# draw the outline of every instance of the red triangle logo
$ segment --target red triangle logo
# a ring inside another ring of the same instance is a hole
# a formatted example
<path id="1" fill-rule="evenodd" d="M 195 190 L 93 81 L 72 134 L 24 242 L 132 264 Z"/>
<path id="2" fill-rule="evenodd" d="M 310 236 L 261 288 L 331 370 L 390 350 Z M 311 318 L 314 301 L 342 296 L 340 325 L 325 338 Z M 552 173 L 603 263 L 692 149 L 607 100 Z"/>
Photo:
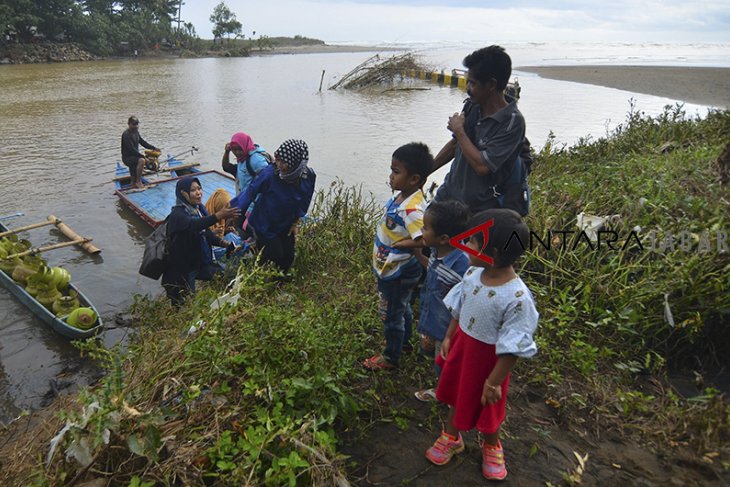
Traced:
<path id="1" fill-rule="evenodd" d="M 486 254 L 482 253 L 486 247 L 489 240 L 489 230 L 494 224 L 494 219 L 489 219 L 488 221 L 453 237 L 449 241 L 450 245 L 486 262 L 490 265 L 494 265 L 494 259 Z M 484 243 L 480 251 L 477 251 L 463 244 L 463 241 L 468 239 L 473 235 L 480 232 L 483 234 Z"/>

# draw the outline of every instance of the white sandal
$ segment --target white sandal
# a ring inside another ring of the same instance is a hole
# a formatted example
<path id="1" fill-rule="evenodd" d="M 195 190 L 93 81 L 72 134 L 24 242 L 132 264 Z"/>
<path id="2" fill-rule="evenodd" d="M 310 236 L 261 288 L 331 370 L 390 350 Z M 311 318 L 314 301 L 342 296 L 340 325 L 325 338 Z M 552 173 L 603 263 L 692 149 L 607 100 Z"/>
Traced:
<path id="1" fill-rule="evenodd" d="M 437 400 L 436 396 L 436 392 L 434 388 L 422 390 L 414 392 L 414 395 L 419 401 L 424 402 L 429 402 Z"/>

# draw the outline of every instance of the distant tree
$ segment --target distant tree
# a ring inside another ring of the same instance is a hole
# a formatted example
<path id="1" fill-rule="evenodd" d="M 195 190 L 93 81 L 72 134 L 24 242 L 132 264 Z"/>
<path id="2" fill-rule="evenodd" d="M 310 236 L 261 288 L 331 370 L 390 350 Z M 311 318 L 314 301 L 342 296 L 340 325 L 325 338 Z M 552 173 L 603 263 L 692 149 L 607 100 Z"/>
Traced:
<path id="1" fill-rule="evenodd" d="M 90 13 L 94 13 L 105 14 L 110 16 L 114 14 L 115 10 L 119 3 L 118 1 L 110 0 L 82 0 L 78 3 L 80 3 L 84 11 Z"/>
<path id="2" fill-rule="evenodd" d="M 4 4 L 0 4 L 0 43 L 4 43 L 6 39 L 5 36 L 7 29 L 11 22 L 14 12 L 10 7 L 11 6 Z"/>
<path id="3" fill-rule="evenodd" d="M 225 35 L 227 35 L 229 40 L 231 35 L 238 37 L 242 35 L 242 24 L 237 20 L 236 16 L 228 7 L 224 2 L 222 2 L 214 8 L 213 12 L 209 18 L 210 22 L 214 24 L 213 32 L 214 38 L 214 44 L 216 39 L 221 38 Z"/>
<path id="4" fill-rule="evenodd" d="M 258 39 L 256 41 L 257 48 L 261 51 L 265 49 L 273 49 L 274 46 L 272 41 L 268 36 L 264 35 L 260 35 Z"/>
<path id="5" fill-rule="evenodd" d="M 68 35 L 76 17 L 81 14 L 81 8 L 75 0 L 36 0 L 34 3 L 39 9 L 37 14 L 39 18 L 39 22 L 37 26 L 38 31 L 50 40 L 60 39 Z"/>
<path id="6" fill-rule="evenodd" d="M 41 20 L 38 14 L 40 10 L 33 0 L 4 0 L 5 24 L 9 26 L 14 30 L 21 41 L 31 41 Z"/>
<path id="7" fill-rule="evenodd" d="M 145 49 L 153 45 L 181 41 L 173 30 L 172 25 L 182 4 L 182 0 L 0 0 L 0 34 L 5 34 L 6 29 L 11 31 L 22 43 L 31 41 L 39 34 L 51 41 L 71 39 L 77 41 L 96 54 L 107 55 L 128 52 L 133 49 Z M 187 33 L 180 27 L 181 33 L 194 40 L 194 31 L 186 27 Z"/>

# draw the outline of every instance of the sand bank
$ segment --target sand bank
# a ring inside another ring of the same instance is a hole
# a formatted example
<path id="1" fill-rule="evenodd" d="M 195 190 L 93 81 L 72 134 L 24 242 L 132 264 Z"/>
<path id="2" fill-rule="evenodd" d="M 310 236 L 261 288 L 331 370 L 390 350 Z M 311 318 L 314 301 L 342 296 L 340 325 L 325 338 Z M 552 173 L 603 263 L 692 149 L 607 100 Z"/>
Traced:
<path id="1" fill-rule="evenodd" d="M 405 49 L 387 47 L 359 46 L 349 45 L 331 45 L 324 44 L 320 45 L 284 46 L 278 46 L 270 50 L 257 51 L 252 50 L 250 55 L 285 54 L 298 54 L 321 53 L 344 52 L 342 53 L 359 52 L 384 52 L 401 51 Z"/>
<path id="2" fill-rule="evenodd" d="M 517 71 L 523 71 L 535 73 L 545 78 L 598 85 L 634 92 L 664 97 L 685 102 L 727 109 L 730 108 L 730 68 L 692 67 L 626 66 L 526 66 L 513 68 Z"/>

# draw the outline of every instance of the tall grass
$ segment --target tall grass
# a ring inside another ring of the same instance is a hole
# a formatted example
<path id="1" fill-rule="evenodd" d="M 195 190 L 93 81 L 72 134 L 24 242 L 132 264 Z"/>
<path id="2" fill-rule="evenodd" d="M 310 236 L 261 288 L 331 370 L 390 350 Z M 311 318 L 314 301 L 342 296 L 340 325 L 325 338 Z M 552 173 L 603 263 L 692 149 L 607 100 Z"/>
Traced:
<path id="1" fill-rule="evenodd" d="M 704 118 L 688 119 L 681 106 L 667 107 L 662 115 L 652 119 L 632 109 L 625 122 L 606 138 L 582 141 L 567 149 L 547 144 L 537 158 L 531 181 L 534 205 L 528 221 L 532 230 L 543 237 L 550 230 L 576 230 L 577 213 L 620 217 L 607 227 L 620 235 L 617 251 L 604 247 L 592 251 L 583 239 L 574 249 L 572 238 L 547 250 L 538 244 L 524 259 L 522 273 L 537 296 L 541 319 L 537 338 L 542 351 L 535 361 L 521 364 L 520 370 L 532 384 L 547 385 L 550 403 L 565 410 L 589 415 L 596 429 L 605 424 L 636 430 L 665 439 L 684 438 L 694 426 L 704 431 L 694 438 L 697 449 L 716 447 L 729 437 L 729 409 L 718 390 L 708 387 L 689 402 L 678 397 L 665 382 L 668 370 L 689 367 L 700 376 L 706 367 L 721 370 L 730 365 L 730 252 L 722 249 L 722 237 L 730 232 L 730 189 L 722 185 L 713 165 L 730 138 L 730 112 L 711 112 Z M 700 241 L 709 235 L 709 249 Z M 673 247 L 669 244 L 668 236 L 675 236 Z M 677 239 L 684 231 L 685 243 Z"/>

